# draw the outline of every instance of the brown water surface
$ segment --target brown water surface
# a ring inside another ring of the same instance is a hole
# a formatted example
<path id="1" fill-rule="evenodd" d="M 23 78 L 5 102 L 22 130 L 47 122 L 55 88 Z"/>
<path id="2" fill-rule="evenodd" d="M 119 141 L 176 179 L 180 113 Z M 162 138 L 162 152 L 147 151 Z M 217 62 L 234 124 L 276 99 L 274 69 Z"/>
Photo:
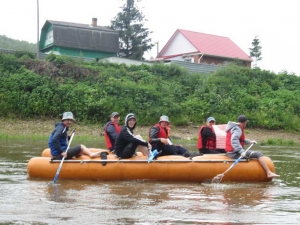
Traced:
<path id="1" fill-rule="evenodd" d="M 0 224 L 281 224 L 300 224 L 300 156 L 299 147 L 290 147 L 286 148 L 278 147 L 258 147 L 261 152 L 273 159 L 277 173 L 281 174 L 281 178 L 269 183 L 224 183 L 218 184 L 191 182 L 163 182 L 138 180 L 140 181 L 98 181 L 58 180 L 57 185 L 53 185 L 50 180 L 28 179 L 26 168 L 28 160 L 32 157 L 39 156 L 43 149 L 47 147 L 43 141 L 10 141 L 0 140 Z M 96 143 L 83 143 L 91 147 L 104 147 Z"/>

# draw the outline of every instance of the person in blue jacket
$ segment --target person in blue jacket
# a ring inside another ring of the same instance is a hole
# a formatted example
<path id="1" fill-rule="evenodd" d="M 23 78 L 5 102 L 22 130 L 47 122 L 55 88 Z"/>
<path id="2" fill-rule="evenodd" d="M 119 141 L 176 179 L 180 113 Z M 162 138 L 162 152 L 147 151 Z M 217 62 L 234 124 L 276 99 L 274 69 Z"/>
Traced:
<path id="1" fill-rule="evenodd" d="M 68 140 L 71 138 L 68 135 L 69 128 L 75 120 L 72 112 L 64 112 L 63 114 L 62 121 L 55 124 L 55 128 L 50 135 L 48 142 L 48 145 L 51 150 L 52 159 L 55 160 L 61 160 L 64 156 L 66 160 L 67 159 L 71 159 L 72 157 L 82 155 L 80 154 L 88 155 L 92 158 L 99 156 L 101 152 L 91 153 L 87 147 L 81 144 L 68 149 L 67 154 L 66 152 L 68 145 Z M 72 133 L 75 132 L 74 129 Z"/>

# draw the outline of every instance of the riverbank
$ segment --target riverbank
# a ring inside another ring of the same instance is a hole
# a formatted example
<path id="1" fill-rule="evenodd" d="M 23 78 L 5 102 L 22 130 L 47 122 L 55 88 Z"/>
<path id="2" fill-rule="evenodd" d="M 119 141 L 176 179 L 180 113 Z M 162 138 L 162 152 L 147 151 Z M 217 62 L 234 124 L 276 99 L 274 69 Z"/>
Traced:
<path id="1" fill-rule="evenodd" d="M 54 128 L 55 120 L 31 120 L 27 121 L 21 120 L 16 120 L 0 119 L 0 138 L 3 139 L 47 139 L 50 133 Z M 280 139 L 293 142 L 298 145 L 300 145 L 300 137 L 299 133 L 293 133 L 280 130 L 251 129 L 246 129 L 246 135 L 248 139 L 254 139 L 260 144 L 269 140 L 276 140 Z M 96 140 L 103 139 L 103 125 L 97 124 L 83 125 L 79 123 L 74 123 L 71 129 L 76 128 L 77 132 L 76 133 L 77 139 L 86 140 Z M 172 126 L 171 135 L 172 140 L 190 141 L 191 140 L 196 141 L 199 128 L 199 126 L 193 125 L 188 125 L 190 126 L 178 127 Z M 141 134 L 145 139 L 148 135 L 149 127 L 141 126 L 143 127 L 138 126 L 135 130 L 135 134 Z"/>

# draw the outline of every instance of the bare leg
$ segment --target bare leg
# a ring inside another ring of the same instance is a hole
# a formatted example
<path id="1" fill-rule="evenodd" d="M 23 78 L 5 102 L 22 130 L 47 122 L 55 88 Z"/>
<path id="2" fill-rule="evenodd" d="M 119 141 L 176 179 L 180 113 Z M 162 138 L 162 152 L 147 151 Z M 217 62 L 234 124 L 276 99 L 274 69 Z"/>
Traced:
<path id="1" fill-rule="evenodd" d="M 145 156 L 149 156 L 149 152 L 147 148 L 147 147 L 139 145 L 137 148 L 138 148 L 140 152 L 143 152 L 141 153 Z M 139 135 L 135 135 L 136 138 L 141 140 L 144 141 L 144 139 L 140 136 L 142 135 L 137 134 Z"/>
<path id="2" fill-rule="evenodd" d="M 140 152 L 143 152 L 141 153 L 145 156 L 149 156 L 149 152 L 146 146 L 142 146 L 140 145 L 136 148 L 138 148 Z"/>
<path id="3" fill-rule="evenodd" d="M 264 157 L 260 157 L 259 159 L 258 157 L 258 160 L 261 166 L 262 166 L 266 173 L 268 178 L 279 177 L 281 176 L 276 174 L 272 172 L 271 172 L 263 158 Z"/>
<path id="4" fill-rule="evenodd" d="M 139 135 L 135 135 L 135 139 L 136 138 L 140 140 L 143 140 L 144 142 L 144 140 L 141 135 L 137 134 Z"/>
<path id="5" fill-rule="evenodd" d="M 82 145 L 81 146 L 81 154 L 87 155 L 91 157 L 89 158 L 92 158 L 99 157 L 101 152 L 100 150 L 100 152 L 96 152 L 94 153 L 90 152 L 90 151 L 86 146 Z"/>

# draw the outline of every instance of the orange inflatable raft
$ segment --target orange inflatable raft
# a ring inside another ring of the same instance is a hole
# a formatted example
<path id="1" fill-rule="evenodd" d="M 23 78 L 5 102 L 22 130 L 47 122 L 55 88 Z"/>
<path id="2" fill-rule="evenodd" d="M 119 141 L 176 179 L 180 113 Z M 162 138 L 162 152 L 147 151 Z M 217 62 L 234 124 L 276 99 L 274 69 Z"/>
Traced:
<path id="1" fill-rule="evenodd" d="M 92 159 L 87 156 L 81 156 L 73 160 L 65 160 L 59 175 L 59 179 L 77 179 L 100 180 L 151 180 L 174 181 L 193 181 L 200 182 L 213 179 L 216 175 L 221 174 L 229 168 L 235 160 L 233 160 L 223 154 L 213 154 L 194 157 L 191 159 L 180 156 L 163 156 L 154 161 L 148 163 L 147 157 L 139 154 L 132 158 L 119 160 L 114 154 L 109 154 L 106 160 L 99 157 Z M 270 181 L 273 179 L 267 178 L 266 173 L 256 159 L 242 160 L 224 176 L 223 181 L 254 182 L 263 182 Z M 60 163 L 60 160 L 51 161 L 50 154 L 50 149 L 45 149 L 42 154 L 42 157 L 35 157 L 29 160 L 27 168 L 28 176 L 31 178 L 53 179 Z M 264 159 L 272 172 L 275 172 L 274 165 L 270 158 L 264 156 Z M 92 149 L 92 151 L 99 151 L 99 149 Z"/>

